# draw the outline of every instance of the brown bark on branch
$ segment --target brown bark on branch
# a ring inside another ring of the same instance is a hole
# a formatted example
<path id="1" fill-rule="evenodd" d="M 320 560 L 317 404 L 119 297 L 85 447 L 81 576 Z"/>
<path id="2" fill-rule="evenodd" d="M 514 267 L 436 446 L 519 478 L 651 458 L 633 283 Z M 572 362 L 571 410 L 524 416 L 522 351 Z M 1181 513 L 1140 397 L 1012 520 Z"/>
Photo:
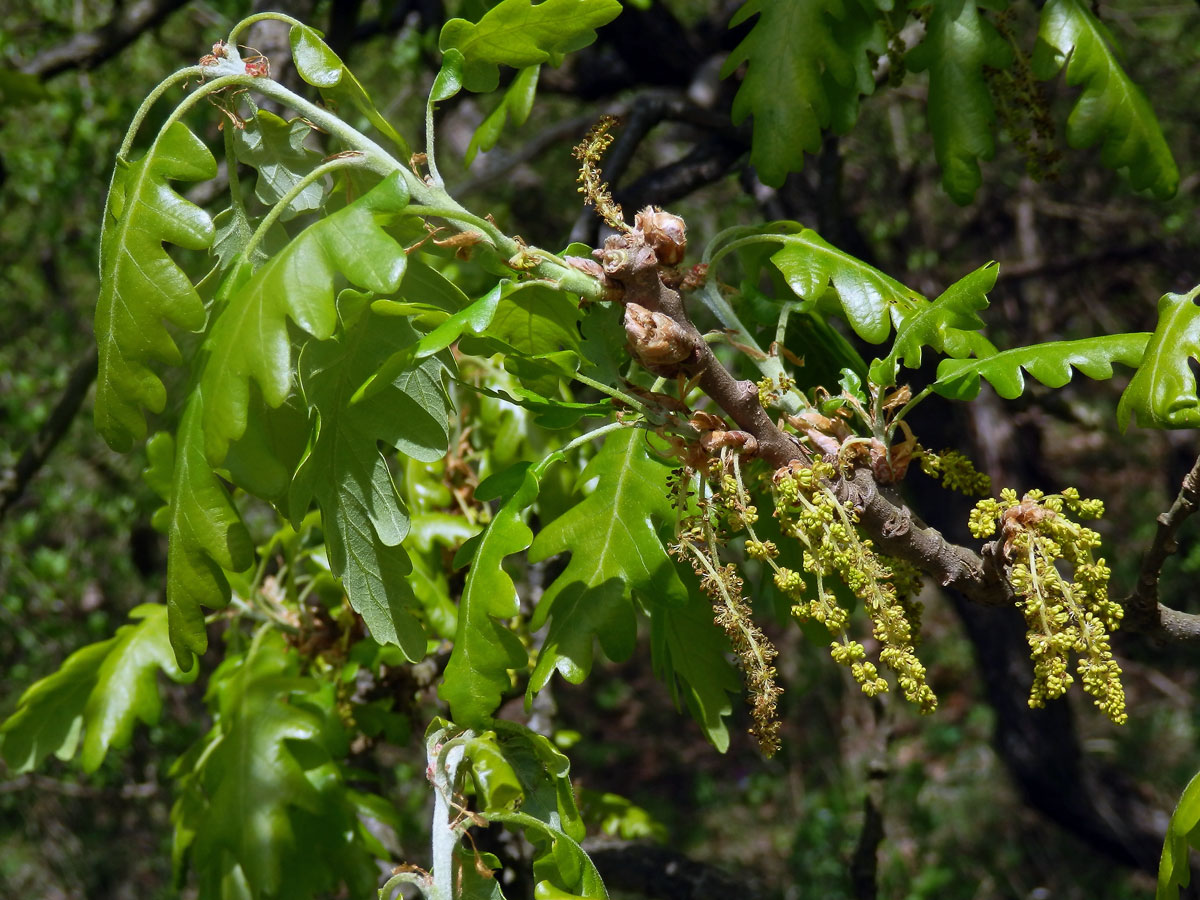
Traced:
<path id="1" fill-rule="evenodd" d="M 632 349 L 650 369 L 661 374 L 682 373 L 694 378 L 706 395 L 757 443 L 757 454 L 775 469 L 810 459 L 812 454 L 793 436 L 782 431 L 762 408 L 754 382 L 736 380 L 717 358 L 687 314 L 680 293 L 663 282 L 663 268 L 640 224 L 630 233 L 613 236 L 598 254 L 609 280 L 620 287 L 626 307 L 666 317 L 672 328 L 655 327 L 654 340 L 676 344 L 666 368 L 640 354 L 636 339 Z M 908 506 L 878 484 L 868 468 L 845 469 L 831 481 L 833 490 L 842 502 L 859 513 L 859 524 L 882 552 L 910 562 L 945 586 L 981 606 L 1013 606 L 1014 598 L 997 542 L 985 545 L 982 557 L 969 548 L 948 542 L 940 532 L 924 525 Z M 1200 617 L 1172 610 L 1157 602 L 1157 584 L 1163 561 L 1175 548 L 1175 536 L 1183 521 L 1200 506 L 1200 459 L 1196 460 L 1171 510 L 1160 518 L 1160 528 L 1143 567 L 1138 587 L 1126 602 L 1125 631 L 1147 634 L 1160 642 L 1200 643 Z"/>
<path id="2" fill-rule="evenodd" d="M 1013 596 L 998 564 L 986 562 L 970 549 L 948 543 L 938 531 L 925 527 L 910 509 L 900 501 L 886 495 L 865 467 L 834 479 L 833 488 L 840 500 L 859 512 L 861 526 L 885 553 L 905 559 L 935 577 L 942 585 L 956 590 L 983 605 L 1010 605 Z M 624 287 L 624 301 L 667 316 L 679 326 L 691 348 L 691 356 L 679 364 L 681 369 L 697 378 L 700 387 L 742 430 L 752 434 L 757 443 L 757 455 L 777 469 L 812 457 L 795 438 L 777 427 L 759 402 L 756 384 L 735 379 L 716 357 L 686 313 L 680 294 L 663 283 L 661 273 L 652 256 L 639 259 L 635 257 L 623 267 L 606 264 L 610 277 Z"/>
<path id="3" fill-rule="evenodd" d="M 1129 596 L 1122 601 L 1125 611 L 1124 630 L 1145 634 L 1160 643 L 1200 644 L 1200 617 L 1168 608 L 1159 602 L 1158 586 L 1163 566 L 1167 558 L 1177 550 L 1177 535 L 1184 522 L 1200 508 L 1200 456 L 1184 478 L 1178 494 L 1169 510 L 1158 517 L 1158 527 L 1152 543 L 1143 560 L 1136 586 Z"/>

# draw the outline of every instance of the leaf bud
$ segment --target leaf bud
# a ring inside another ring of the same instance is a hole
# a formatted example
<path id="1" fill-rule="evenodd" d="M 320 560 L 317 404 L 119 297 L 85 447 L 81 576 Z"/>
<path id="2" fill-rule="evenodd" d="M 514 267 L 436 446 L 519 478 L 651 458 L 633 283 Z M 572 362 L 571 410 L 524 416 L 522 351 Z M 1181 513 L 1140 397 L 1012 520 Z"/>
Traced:
<path id="1" fill-rule="evenodd" d="M 677 265 L 683 260 L 686 250 L 686 224 L 681 217 L 648 206 L 635 215 L 635 231 L 640 231 L 644 236 L 646 243 L 653 249 L 660 264 L 671 266 Z"/>
<path id="2" fill-rule="evenodd" d="M 651 371 L 670 370 L 691 357 L 696 352 L 691 337 L 686 330 L 670 317 L 662 313 L 650 310 L 635 303 L 627 303 L 624 323 L 631 350 L 638 360 Z"/>

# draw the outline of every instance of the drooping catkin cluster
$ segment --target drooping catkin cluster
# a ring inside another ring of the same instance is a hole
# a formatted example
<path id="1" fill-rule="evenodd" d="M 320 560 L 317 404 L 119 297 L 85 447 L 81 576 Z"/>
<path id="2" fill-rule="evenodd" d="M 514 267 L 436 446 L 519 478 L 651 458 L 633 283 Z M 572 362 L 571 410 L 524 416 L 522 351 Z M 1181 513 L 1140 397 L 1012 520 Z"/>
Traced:
<path id="1" fill-rule="evenodd" d="M 608 131 L 617 124 L 615 117 L 605 115 L 600 118 L 573 150 L 573 157 L 580 161 L 580 172 L 577 180 L 580 184 L 578 191 L 584 195 L 586 204 L 594 205 L 598 213 L 609 226 L 619 231 L 628 232 L 632 229 L 624 220 L 622 208 L 614 201 L 607 182 L 603 182 L 600 161 L 614 138 Z"/>
<path id="2" fill-rule="evenodd" d="M 689 563 L 700 579 L 700 587 L 713 603 L 714 620 L 727 634 L 742 671 L 751 703 L 752 732 L 764 756 L 771 757 L 780 747 L 777 702 L 782 690 L 776 682 L 777 671 L 773 663 L 778 652 L 752 617 L 752 611 L 743 591 L 743 581 L 733 563 L 723 563 L 719 556 L 719 547 L 727 541 L 730 531 L 752 530 L 758 513 L 742 481 L 737 453 L 725 451 L 720 458 L 713 460 L 708 473 L 711 483 L 701 479 L 701 494 L 696 500 L 699 514 L 682 519 L 678 538 L 670 547 L 673 554 Z"/>
<path id="3" fill-rule="evenodd" d="M 1004 488 L 999 499 L 981 500 L 970 515 L 969 526 L 975 538 L 990 538 L 1000 526 L 1003 551 L 1012 564 L 1010 581 L 1026 620 L 1035 676 L 1028 704 L 1035 709 L 1064 694 L 1075 678 L 1068 670 L 1072 652 L 1077 656 L 1076 673 L 1099 708 L 1117 725 L 1127 720 L 1120 668 L 1112 653 L 1109 634 L 1118 627 L 1124 610 L 1108 598 L 1107 585 L 1110 572 L 1103 558 L 1095 558 L 1092 552 L 1101 546 L 1098 533 L 1068 518 L 1067 511 L 1081 518 L 1097 518 L 1103 514 L 1102 501 L 1081 499 L 1076 489 L 1068 488 L 1051 496 L 1037 490 L 1028 492 L 1018 501 L 1015 491 Z M 1060 572 L 1060 562 L 1070 569 L 1070 579 Z"/>
<path id="4" fill-rule="evenodd" d="M 808 467 L 796 462 L 774 473 L 773 484 L 777 516 L 784 533 L 796 538 L 804 547 L 803 568 L 815 581 L 810 595 L 802 575 L 790 569 L 779 569 L 775 576 L 775 585 L 793 601 L 793 614 L 802 619 L 812 618 L 822 623 L 836 637 L 830 652 L 835 661 L 848 666 L 864 692 L 871 697 L 890 688 L 873 663 L 865 659 L 866 651 L 862 644 L 849 638 L 846 629 L 848 616 L 826 584 L 826 578 L 837 574 L 858 598 L 873 623 L 873 635 L 881 646 L 879 661 L 892 670 L 904 697 L 925 713 L 934 711 L 938 700 L 926 682 L 926 670 L 914 653 L 916 639 L 911 614 L 919 614 L 918 607 L 901 599 L 897 578 L 889 565 L 857 531 L 857 514 L 843 505 L 829 487 L 828 479 L 835 473 L 832 465 L 818 460 Z M 906 566 L 902 575 L 903 588 L 910 590 L 920 582 Z"/>

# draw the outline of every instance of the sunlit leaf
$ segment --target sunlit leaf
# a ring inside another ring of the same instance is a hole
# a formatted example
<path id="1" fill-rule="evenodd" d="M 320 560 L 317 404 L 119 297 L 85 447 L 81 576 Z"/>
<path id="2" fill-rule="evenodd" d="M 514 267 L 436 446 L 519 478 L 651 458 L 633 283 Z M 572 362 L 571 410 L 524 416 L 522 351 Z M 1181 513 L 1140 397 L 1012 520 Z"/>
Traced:
<path id="1" fill-rule="evenodd" d="M 831 283 L 836 292 L 837 308 L 858 335 L 871 343 L 880 343 L 888 337 L 892 324 L 918 308 L 924 298 L 886 274 L 828 243 L 811 229 L 802 228 L 796 233 L 771 235 L 783 245 L 770 259 L 784 276 L 790 287 L 802 300 L 819 304 Z"/>
<path id="2" fill-rule="evenodd" d="M 1168 825 L 1160 863 L 1155 900 L 1178 900 L 1180 887 L 1189 887 L 1191 876 L 1189 854 L 1190 848 L 1200 843 L 1200 773 L 1189 781 L 1184 790 Z"/>
<path id="3" fill-rule="evenodd" d="M 502 282 L 482 297 L 470 303 L 456 313 L 447 318 L 429 333 L 394 351 L 359 388 L 355 396 L 354 402 L 371 397 L 399 373 L 410 367 L 414 362 L 431 356 L 445 349 L 467 333 L 482 333 L 491 322 L 506 292 L 514 288 L 511 282 Z M 420 290 L 416 288 L 415 297 L 423 296 Z"/>
<path id="4" fill-rule="evenodd" d="M 976 313 L 988 306 L 987 292 L 994 286 L 999 270 L 995 263 L 989 263 L 951 285 L 932 303 L 919 305 L 901 317 L 890 354 L 884 360 L 876 360 L 871 367 L 871 381 L 883 387 L 895 385 L 901 363 L 908 368 L 917 368 L 921 365 L 923 347 L 929 347 L 952 358 L 960 358 L 972 355 L 982 357 L 994 354 L 996 349 L 979 331 L 985 325 Z"/>
<path id="5" fill-rule="evenodd" d="M 1200 306 L 1196 302 L 1200 290 L 1199 285 L 1186 295 L 1168 293 L 1161 298 L 1158 305 L 1158 323 L 1139 366 L 1120 400 L 1117 412 L 1118 424 L 1124 430 L 1132 418 L 1142 427 L 1175 428 L 1193 428 L 1200 424 L 1200 399 L 1197 395 L 1196 379 L 1191 367 L 1191 359 L 1200 360 Z"/>
<path id="6" fill-rule="evenodd" d="M 397 147 L 406 163 L 413 153 L 407 142 L 378 110 L 360 82 L 333 51 L 321 38 L 321 33 L 307 26 L 295 26 L 290 30 L 289 39 L 297 72 L 303 80 L 319 89 L 323 97 L 337 107 L 349 107 L 361 113 L 369 123 Z"/>
<path id="7" fill-rule="evenodd" d="M 528 66 L 520 70 L 501 98 L 499 103 L 478 127 L 472 136 L 465 155 L 465 163 L 469 166 L 479 151 L 487 152 L 495 147 L 506 125 L 510 122 L 514 126 L 520 126 L 526 121 L 530 113 L 535 95 L 540 66 Z"/>
<path id="8" fill-rule="evenodd" d="M 489 730 L 466 740 L 464 758 L 475 784 L 481 813 L 486 817 L 519 825 L 533 846 L 535 876 L 546 883 L 546 888 L 539 889 L 538 896 L 554 896 L 545 892 L 552 889 L 582 896 L 605 897 L 604 889 L 590 861 L 578 845 L 585 835 L 585 826 L 576 802 L 569 772 L 569 761 L 547 738 L 515 723 L 497 720 L 494 731 Z M 521 818 L 509 819 L 514 813 Z"/>
<path id="9" fill-rule="evenodd" d="M 498 64 L 520 68 L 544 64 L 559 65 L 565 54 L 585 47 L 596 39 L 595 29 L 614 19 L 621 11 L 619 0 L 544 0 L 536 5 L 530 0 L 501 0 L 475 24 L 458 17 L 447 21 L 440 32 L 439 47 L 444 52 L 452 47 L 461 52 L 465 60 L 463 76 L 465 86 L 471 91 L 492 91 L 498 83 Z"/>
<path id="10" fill-rule="evenodd" d="M 981 378 L 989 382 L 1001 398 L 1010 399 L 1020 396 L 1025 388 L 1024 372 L 1050 388 L 1060 388 L 1070 381 L 1075 370 L 1092 379 L 1105 380 L 1113 376 L 1113 363 L 1129 366 L 1138 366 L 1150 335 L 1139 333 L 1111 335 L 1079 340 L 1044 343 L 1000 352 L 982 359 L 946 359 L 939 364 L 937 380 L 933 384 L 934 392 L 958 400 L 972 400 L 979 394 Z"/>
<path id="11" fill-rule="evenodd" d="M 192 250 L 206 249 L 214 240 L 214 225 L 206 213 L 174 192 L 167 181 L 203 181 L 217 176 L 216 161 L 200 140 L 178 121 L 161 132 L 144 156 L 135 162 L 118 158 L 106 205 L 101 238 L 100 291 L 94 324 L 99 353 L 95 425 L 112 448 L 125 452 L 146 435 L 144 411 L 161 412 L 166 404 L 166 389 L 151 367 L 152 362 L 178 365 L 182 358 L 165 322 L 193 332 L 204 327 L 204 305 L 191 282 L 162 246 L 165 241 Z"/>
<path id="12" fill-rule="evenodd" d="M 574 898 L 594 898 L 598 900 L 607 900 L 608 895 L 598 871 L 578 842 L 552 823 L 543 821 L 525 812 L 497 812 L 490 816 L 491 820 L 520 827 L 535 847 L 534 875 L 537 880 L 534 895 L 537 900 L 570 900 Z"/>
<path id="13" fill-rule="evenodd" d="M 309 226 L 232 292 L 205 342 L 208 355 L 200 386 L 205 395 L 204 430 L 206 451 L 214 464 L 223 460 L 230 441 L 238 439 L 246 429 L 250 378 L 257 382 L 267 406 L 278 407 L 287 397 L 292 384 L 293 366 L 288 319 L 320 341 L 332 336 L 337 320 L 334 292 L 335 280 L 340 274 L 361 289 L 387 294 L 398 290 L 407 262 L 404 250 L 381 226 L 405 207 L 409 196 L 398 172 L 353 203 Z"/>

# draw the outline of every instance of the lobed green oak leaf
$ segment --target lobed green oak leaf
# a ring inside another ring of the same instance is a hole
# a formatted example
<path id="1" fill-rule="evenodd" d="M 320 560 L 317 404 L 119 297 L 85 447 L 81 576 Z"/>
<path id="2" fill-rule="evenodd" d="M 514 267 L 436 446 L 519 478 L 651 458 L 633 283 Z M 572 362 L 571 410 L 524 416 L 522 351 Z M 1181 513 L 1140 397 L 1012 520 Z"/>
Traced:
<path id="1" fill-rule="evenodd" d="M 0 754 L 13 773 L 32 770 L 51 752 L 64 761 L 73 757 L 83 734 L 81 762 L 84 772 L 95 772 L 110 749 L 121 749 L 129 745 L 136 720 L 148 725 L 157 724 L 163 708 L 155 677 L 160 670 L 177 683 L 192 682 L 199 668 L 186 672 L 179 666 L 169 640 L 166 606 L 142 603 L 129 613 L 134 622 L 122 626 L 111 639 L 83 647 L 67 658 L 58 671 L 34 683 L 22 694 L 12 715 L 0 727 Z"/>
<path id="2" fill-rule="evenodd" d="M 233 283 L 206 340 L 207 355 L 199 387 L 205 395 L 203 426 L 206 452 L 214 465 L 223 461 L 230 442 L 241 437 L 247 426 L 250 378 L 256 381 L 267 406 L 278 407 L 286 400 L 292 386 L 293 364 L 288 319 L 319 341 L 332 337 L 337 323 L 334 284 L 339 275 L 361 288 L 386 295 L 398 290 L 407 264 L 404 248 L 381 226 L 403 210 L 409 199 L 401 174 L 396 172 L 351 204 L 309 226 L 245 280 Z"/>
<path id="3" fill-rule="evenodd" d="M 352 607 L 362 615 L 373 637 L 379 642 L 397 644 L 411 661 L 424 657 L 426 634 L 413 612 L 417 604 L 407 579 L 412 565 L 401 543 L 409 531 L 409 518 L 380 443 L 427 464 L 442 459 L 448 446 L 448 418 L 451 406 L 443 384 L 444 362 L 430 356 L 395 374 L 386 388 L 357 403 L 351 401 L 357 387 L 384 362 L 394 347 L 414 342 L 418 336 L 404 318 L 365 315 L 351 328 L 330 340 L 309 343 L 301 353 L 299 364 L 302 394 L 314 417 L 313 438 L 291 484 L 288 503 L 291 520 L 300 521 L 314 496 L 321 512 L 332 572 L 342 578 Z"/>
<path id="4" fill-rule="evenodd" d="M 1111 168 L 1125 171 L 1135 189 L 1148 189 L 1161 200 L 1175 195 L 1181 175 L 1158 121 L 1143 91 L 1131 80 L 1117 58 L 1116 41 L 1088 4 L 1079 0 L 1048 0 L 1041 12 L 1041 23 L 1032 65 L 1037 76 L 1049 80 L 1065 67 L 1067 84 L 1085 87 L 1067 121 L 1067 143 L 1081 149 L 1099 143 L 1102 162 Z"/>
<path id="5" fill-rule="evenodd" d="M 1191 360 L 1200 360 L 1200 307 L 1196 302 L 1200 294 L 1200 285 L 1185 295 L 1167 293 L 1159 300 L 1157 325 L 1145 348 L 1144 356 L 1128 364 L 1139 366 L 1118 403 L 1117 416 L 1119 427 L 1124 431 L 1132 418 L 1142 427 L 1175 428 L 1193 428 L 1200 424 L 1200 399 Z"/>
<path id="6" fill-rule="evenodd" d="M 891 350 L 887 357 L 872 364 L 869 377 L 876 385 L 887 387 L 896 384 L 900 366 L 917 369 L 921 364 L 923 347 L 929 347 L 952 358 L 960 358 L 972 355 L 980 358 L 994 354 L 997 350 L 979 331 L 985 325 L 976 313 L 988 306 L 987 293 L 994 285 L 1000 269 L 993 261 L 978 269 L 951 285 L 931 303 L 923 303 L 902 314 Z"/>
<path id="7" fill-rule="evenodd" d="M 544 64 L 559 65 L 564 55 L 591 44 L 596 38 L 595 30 L 613 20 L 622 10 L 619 0 L 544 0 L 536 4 L 529 0 L 501 0 L 474 23 L 454 17 L 442 26 L 438 47 L 444 52 L 453 48 L 463 55 L 463 84 L 469 91 L 486 92 L 496 89 L 499 78 L 498 65 L 524 68 Z"/>
<path id="8" fill-rule="evenodd" d="M 872 93 L 874 89 L 870 51 L 878 55 L 883 49 L 875 4 L 861 4 L 856 0 L 794 0 L 787 2 L 748 0 L 730 21 L 731 28 L 757 15 L 758 19 L 748 35 L 729 56 L 721 72 L 726 77 L 748 62 L 746 73 L 731 110 L 735 125 L 754 115 L 751 161 L 763 183 L 779 188 L 789 172 L 801 169 L 804 154 L 818 151 L 824 129 L 833 127 L 844 134 L 856 121 L 859 95 Z"/>
<path id="9" fill-rule="evenodd" d="M 1149 336 L 1143 333 L 1110 335 L 1070 341 L 1050 342 L 1002 351 L 980 359 L 946 359 L 939 364 L 933 390 L 943 396 L 959 400 L 972 400 L 979 394 L 981 378 L 989 382 L 999 396 L 1005 399 L 1013 399 L 1024 393 L 1026 372 L 1048 387 L 1059 388 L 1071 381 L 1074 369 L 1094 380 L 1105 380 L 1113 376 L 1113 363 L 1136 367 L 1143 355 Z"/>
<path id="10" fill-rule="evenodd" d="M 135 161 L 118 158 L 104 211 L 100 255 L 100 291 L 94 320 L 99 359 L 94 417 L 96 427 L 113 449 L 124 452 L 146 436 L 145 410 L 160 413 L 166 405 L 166 389 L 150 364 L 180 365 L 181 355 L 165 323 L 198 332 L 206 322 L 203 302 L 186 274 L 166 252 L 164 242 L 199 251 L 211 246 L 216 231 L 208 214 L 176 193 L 168 181 L 203 181 L 217 176 L 216 160 L 205 146 L 184 124 L 176 122 L 161 131 L 143 157 Z"/>
<path id="11" fill-rule="evenodd" d="M 942 170 L 944 188 L 955 202 L 964 205 L 972 200 L 981 183 L 979 160 L 991 160 L 995 149 L 993 135 L 995 112 L 989 88 L 984 74 L 985 68 L 1001 69 L 1013 64 L 1012 50 L 992 23 L 982 15 L 975 0 L 934 0 L 923 41 L 907 54 L 907 66 L 915 72 L 929 71 L 928 116 L 937 160 Z"/>
<path id="12" fill-rule="evenodd" d="M 620 660 L 631 654 L 636 630 L 632 597 L 635 593 L 648 605 L 683 606 L 688 594 L 658 534 L 658 528 L 675 519 L 665 480 L 671 467 L 649 455 L 644 432 L 630 428 L 608 434 L 601 448 L 579 476 L 579 485 L 596 484 L 583 500 L 544 527 L 530 547 L 529 558 L 534 563 L 566 551 L 572 554 L 567 566 L 543 594 L 531 625 L 537 629 L 549 619 L 550 627 L 529 684 L 527 699 L 541 689 L 556 669 L 571 683 L 582 682 L 592 667 L 593 641 L 598 638 L 609 659 Z"/>

